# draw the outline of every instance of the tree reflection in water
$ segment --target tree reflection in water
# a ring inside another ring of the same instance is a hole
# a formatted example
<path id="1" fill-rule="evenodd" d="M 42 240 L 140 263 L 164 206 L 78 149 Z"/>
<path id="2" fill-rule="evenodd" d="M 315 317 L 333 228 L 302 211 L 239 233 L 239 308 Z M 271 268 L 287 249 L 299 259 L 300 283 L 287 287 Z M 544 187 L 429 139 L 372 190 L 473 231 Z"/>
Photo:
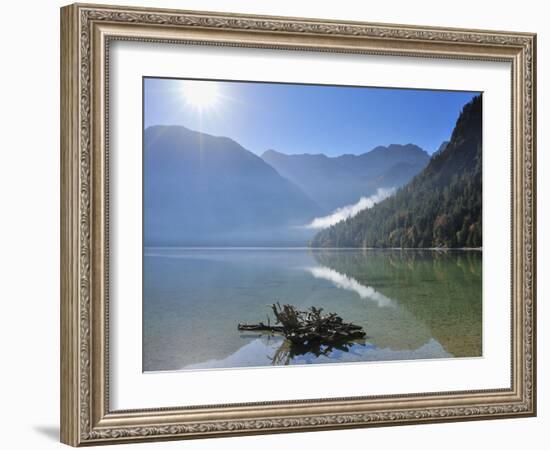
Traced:
<path id="1" fill-rule="evenodd" d="M 329 357 L 336 351 L 348 353 L 356 346 L 365 346 L 367 340 L 363 339 L 357 339 L 345 341 L 335 342 L 328 344 L 322 344 L 318 342 L 308 342 L 301 344 L 297 344 L 285 339 L 279 348 L 274 353 L 273 357 L 267 357 L 272 361 L 272 365 L 289 365 L 291 361 L 297 357 L 302 356 L 310 355 L 316 358 L 323 356 L 325 357 Z"/>

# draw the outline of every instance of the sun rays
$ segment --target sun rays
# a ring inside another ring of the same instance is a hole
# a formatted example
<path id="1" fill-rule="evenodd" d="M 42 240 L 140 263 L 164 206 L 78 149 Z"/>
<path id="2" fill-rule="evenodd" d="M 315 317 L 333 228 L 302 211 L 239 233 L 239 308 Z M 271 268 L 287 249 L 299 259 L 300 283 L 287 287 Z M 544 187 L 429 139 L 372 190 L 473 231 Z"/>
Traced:
<path id="1" fill-rule="evenodd" d="M 220 83 L 200 80 L 188 80 L 181 82 L 180 91 L 187 105 L 188 105 L 200 112 L 207 110 L 215 110 L 219 105 L 222 96 L 219 88 L 219 84 Z"/>

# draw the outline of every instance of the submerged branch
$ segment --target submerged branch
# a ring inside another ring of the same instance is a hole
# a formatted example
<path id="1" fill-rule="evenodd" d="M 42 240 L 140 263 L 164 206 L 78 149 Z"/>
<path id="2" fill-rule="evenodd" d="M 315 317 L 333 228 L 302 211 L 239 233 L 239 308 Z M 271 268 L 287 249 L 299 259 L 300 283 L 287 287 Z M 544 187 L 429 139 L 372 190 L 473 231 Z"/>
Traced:
<path id="1" fill-rule="evenodd" d="M 238 330 L 241 331 L 267 331 L 275 333 L 282 333 L 285 329 L 281 326 L 276 326 L 266 325 L 262 322 L 258 323 L 260 324 L 248 324 L 246 323 L 242 324 L 238 324 Z"/>

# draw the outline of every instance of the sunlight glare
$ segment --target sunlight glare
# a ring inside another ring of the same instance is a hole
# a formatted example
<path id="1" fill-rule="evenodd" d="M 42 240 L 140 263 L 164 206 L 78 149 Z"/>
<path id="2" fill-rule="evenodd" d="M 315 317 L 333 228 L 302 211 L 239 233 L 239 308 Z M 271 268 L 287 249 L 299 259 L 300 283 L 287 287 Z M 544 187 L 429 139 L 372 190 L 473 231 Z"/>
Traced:
<path id="1" fill-rule="evenodd" d="M 202 110 L 215 107 L 219 99 L 219 94 L 218 83 L 206 81 L 186 81 L 182 83 L 181 90 L 185 101 L 193 107 Z"/>

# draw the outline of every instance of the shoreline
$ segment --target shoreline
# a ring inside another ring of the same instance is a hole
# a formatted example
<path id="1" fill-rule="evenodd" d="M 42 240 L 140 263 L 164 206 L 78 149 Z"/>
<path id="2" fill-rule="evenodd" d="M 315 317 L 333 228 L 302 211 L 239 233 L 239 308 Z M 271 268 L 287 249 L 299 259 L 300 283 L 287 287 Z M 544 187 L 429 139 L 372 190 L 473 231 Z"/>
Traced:
<path id="1" fill-rule="evenodd" d="M 482 252 L 483 247 L 454 247 L 450 248 L 442 247 L 360 247 L 313 247 L 305 246 L 287 247 L 283 246 L 279 247 L 275 246 L 226 246 L 228 247 L 217 246 L 144 246 L 143 250 L 166 250 L 170 249 L 189 250 L 355 250 L 394 251 L 398 250 L 401 251 L 439 251 L 443 252 L 450 251 L 477 251 Z"/>

